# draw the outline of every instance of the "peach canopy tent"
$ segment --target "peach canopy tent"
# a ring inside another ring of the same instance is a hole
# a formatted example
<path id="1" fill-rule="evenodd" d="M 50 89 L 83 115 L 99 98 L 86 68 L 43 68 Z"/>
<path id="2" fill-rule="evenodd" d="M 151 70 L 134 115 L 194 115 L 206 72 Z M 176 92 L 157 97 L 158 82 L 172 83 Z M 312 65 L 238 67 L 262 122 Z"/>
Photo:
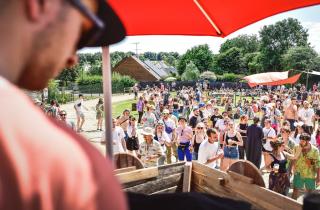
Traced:
<path id="1" fill-rule="evenodd" d="M 283 12 L 299 8 L 320 4 L 320 0 L 243 0 L 239 1 L 231 0 L 163 0 L 159 1 L 151 0 L 108 0 L 109 5 L 117 12 L 125 27 L 128 36 L 145 35 L 183 35 L 224 37 L 244 27 L 267 17 Z M 111 90 L 111 72 L 109 48 L 103 46 L 103 75 L 105 100 L 106 138 L 112 140 L 111 118 L 112 120 L 111 99 L 112 95 Z M 112 159 L 112 145 L 111 141 L 107 141 L 106 149 L 108 154 Z"/>
<path id="2" fill-rule="evenodd" d="M 272 72 L 256 74 L 244 77 L 244 78 L 248 83 L 250 87 L 254 87 L 258 85 L 265 85 L 274 86 L 286 84 L 293 84 L 297 82 L 301 75 L 301 73 L 295 75 L 291 77 L 288 77 L 289 72 L 287 71 L 285 72 Z"/>

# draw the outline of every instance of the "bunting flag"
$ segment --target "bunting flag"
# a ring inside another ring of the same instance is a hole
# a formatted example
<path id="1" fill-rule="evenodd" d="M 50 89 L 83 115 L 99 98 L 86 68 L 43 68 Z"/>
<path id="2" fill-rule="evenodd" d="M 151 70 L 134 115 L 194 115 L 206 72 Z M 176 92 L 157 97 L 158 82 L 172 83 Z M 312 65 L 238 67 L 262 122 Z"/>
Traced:
<path id="1" fill-rule="evenodd" d="M 263 85 L 274 86 L 286 84 L 292 84 L 296 83 L 299 79 L 301 75 L 301 73 L 295 75 L 291 77 L 288 77 L 288 71 L 284 72 L 272 72 L 256 74 L 244 77 L 244 78 L 248 83 L 250 87 L 254 87 L 258 85 Z"/>

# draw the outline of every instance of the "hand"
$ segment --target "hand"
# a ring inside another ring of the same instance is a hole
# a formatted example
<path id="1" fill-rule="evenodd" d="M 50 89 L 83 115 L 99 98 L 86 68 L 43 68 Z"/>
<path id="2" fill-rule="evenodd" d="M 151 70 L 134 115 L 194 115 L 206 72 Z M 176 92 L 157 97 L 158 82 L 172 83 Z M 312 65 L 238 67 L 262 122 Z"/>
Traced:
<path id="1" fill-rule="evenodd" d="M 219 155 L 218 153 L 218 158 L 223 158 L 224 154 L 225 153 L 220 153 Z"/>

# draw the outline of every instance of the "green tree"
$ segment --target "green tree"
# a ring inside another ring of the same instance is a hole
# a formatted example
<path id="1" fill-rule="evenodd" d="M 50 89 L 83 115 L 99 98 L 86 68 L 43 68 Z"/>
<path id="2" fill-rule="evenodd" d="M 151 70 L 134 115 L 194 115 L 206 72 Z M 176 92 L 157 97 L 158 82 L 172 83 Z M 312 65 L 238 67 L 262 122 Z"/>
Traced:
<path id="1" fill-rule="evenodd" d="M 219 54 L 217 58 L 217 65 L 222 69 L 220 70 L 224 73 L 231 72 L 237 73 L 241 73 L 242 61 L 242 53 L 241 49 L 234 47 L 231 48 L 224 52 Z"/>
<path id="2" fill-rule="evenodd" d="M 317 57 L 317 52 L 316 54 L 315 50 L 308 46 L 303 46 L 301 47 L 293 47 L 288 50 L 287 53 L 282 56 L 282 66 L 287 70 L 293 69 L 296 70 L 310 70 L 311 64 L 316 57 Z"/>
<path id="3" fill-rule="evenodd" d="M 182 55 L 177 67 L 178 69 L 179 74 L 182 75 L 186 68 L 187 64 L 191 61 L 195 64 L 199 71 L 202 72 L 209 70 L 212 65 L 213 57 L 212 51 L 210 50 L 208 45 L 207 44 L 203 45 L 196 46 L 188 50 L 187 51 L 184 55 Z"/>
<path id="4" fill-rule="evenodd" d="M 76 65 L 76 66 L 69 68 L 64 69 L 56 79 L 59 80 L 63 81 L 66 85 L 69 82 L 75 82 L 76 80 L 79 75 L 79 68 L 78 66 L 80 65 Z"/>
<path id="5" fill-rule="evenodd" d="M 300 22 L 297 19 L 290 18 L 277 22 L 272 25 L 265 26 L 260 30 L 259 34 L 261 39 L 260 50 L 262 54 L 263 66 L 264 70 L 278 70 L 282 69 L 281 63 L 281 59 L 282 55 L 286 53 L 289 48 L 297 46 L 308 46 L 308 34 L 306 29 L 304 29 Z"/>
<path id="6" fill-rule="evenodd" d="M 181 77 L 181 80 L 185 81 L 189 81 L 196 80 L 199 78 L 200 74 L 200 73 L 198 69 L 195 64 L 191 61 L 186 65 L 186 68 L 184 72 Z"/>
<path id="7" fill-rule="evenodd" d="M 231 39 L 229 39 L 221 45 L 220 49 L 220 53 L 221 53 L 225 52 L 234 47 L 241 49 L 243 54 L 251 53 L 256 52 L 259 50 L 259 41 L 257 36 L 255 35 L 239 35 L 238 37 Z"/>
<path id="8" fill-rule="evenodd" d="M 214 72 L 208 71 L 206 71 L 202 73 L 201 72 L 200 79 L 207 80 L 216 81 L 217 79 L 217 77 Z"/>

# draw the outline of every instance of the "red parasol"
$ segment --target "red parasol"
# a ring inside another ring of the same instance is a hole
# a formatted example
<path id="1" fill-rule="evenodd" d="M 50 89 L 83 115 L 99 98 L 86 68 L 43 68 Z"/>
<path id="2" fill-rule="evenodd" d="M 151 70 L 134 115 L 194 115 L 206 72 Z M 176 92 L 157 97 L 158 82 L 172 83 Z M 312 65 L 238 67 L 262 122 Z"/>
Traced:
<path id="1" fill-rule="evenodd" d="M 243 0 L 239 1 L 231 0 L 163 0 L 159 1 L 149 0 L 108 0 L 108 2 L 118 14 L 126 27 L 127 35 L 185 35 L 208 36 L 217 36 L 224 37 L 243 27 L 270 16 L 283 12 L 303 7 L 319 4 L 319 0 L 255 0 Z"/>

